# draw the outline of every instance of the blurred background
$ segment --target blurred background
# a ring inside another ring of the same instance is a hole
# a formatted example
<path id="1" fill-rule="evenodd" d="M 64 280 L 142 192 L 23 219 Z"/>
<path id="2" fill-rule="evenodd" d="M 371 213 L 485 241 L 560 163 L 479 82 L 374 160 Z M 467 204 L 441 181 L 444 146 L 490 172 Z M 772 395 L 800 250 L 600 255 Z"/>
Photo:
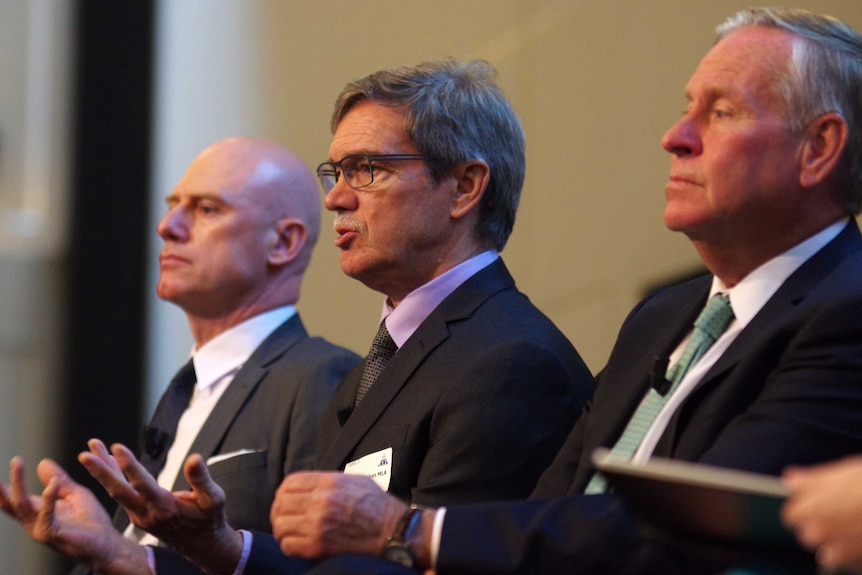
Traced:
<path id="1" fill-rule="evenodd" d="M 626 313 L 647 290 L 699 271 L 698 259 L 685 238 L 668 232 L 662 225 L 663 189 L 670 160 L 659 139 L 684 108 L 683 86 L 712 41 L 713 27 L 749 2 L 725 0 L 356 0 L 0 0 L 0 470 L 15 453 L 27 458 L 33 488 L 35 463 L 44 456 L 57 458 L 82 480 L 75 457 L 90 436 L 136 444 L 141 423 L 192 347 L 183 313 L 155 297 L 159 243 L 154 226 L 164 212 L 164 199 L 191 160 L 211 142 L 234 134 L 271 138 L 296 151 L 313 167 L 327 159 L 331 105 L 346 82 L 380 69 L 444 57 L 489 59 L 499 70 L 499 80 L 521 118 L 527 134 L 527 178 L 515 230 L 503 255 L 521 289 L 564 330 L 594 372 L 600 370 Z M 383 297 L 341 274 L 329 214 L 324 213 L 324 230 L 298 305 L 308 330 L 364 354 L 374 334 Z M 62 573 L 68 566 L 28 539 L 10 519 L 0 518 L 0 571 L 17 575 Z M 831 14 L 862 30 L 862 4 L 857 0 L 808 0 L 802 7 Z"/>

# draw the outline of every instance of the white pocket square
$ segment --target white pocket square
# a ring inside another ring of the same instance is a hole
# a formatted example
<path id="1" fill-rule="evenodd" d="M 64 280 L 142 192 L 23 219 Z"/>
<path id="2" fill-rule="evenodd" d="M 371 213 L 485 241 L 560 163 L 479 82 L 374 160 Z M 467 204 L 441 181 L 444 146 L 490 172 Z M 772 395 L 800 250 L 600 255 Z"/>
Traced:
<path id="1" fill-rule="evenodd" d="M 216 463 L 239 456 L 247 454 L 259 452 L 258 451 L 249 449 L 242 449 L 226 453 L 214 455 L 210 457 L 206 460 L 206 464 L 210 466 Z"/>

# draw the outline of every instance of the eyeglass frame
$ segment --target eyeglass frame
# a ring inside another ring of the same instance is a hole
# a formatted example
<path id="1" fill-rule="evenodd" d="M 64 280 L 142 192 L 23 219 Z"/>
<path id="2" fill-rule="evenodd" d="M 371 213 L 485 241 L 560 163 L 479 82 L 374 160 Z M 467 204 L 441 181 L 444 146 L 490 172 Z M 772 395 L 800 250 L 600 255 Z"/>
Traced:
<path id="1" fill-rule="evenodd" d="M 364 188 L 374 183 L 374 161 L 396 161 L 419 160 L 429 160 L 428 156 L 421 154 L 367 154 L 360 153 L 356 154 L 349 154 L 345 156 L 340 160 L 336 162 L 324 162 L 319 165 L 316 170 L 316 174 L 324 193 L 329 193 L 335 186 L 340 179 L 338 172 L 345 176 L 345 180 L 348 186 L 353 189 L 359 189 Z M 370 169 L 370 177 L 369 182 L 358 186 L 355 186 L 350 183 L 351 178 L 346 176 L 342 165 L 345 160 L 356 158 L 365 158 Z M 324 169 L 329 168 L 327 172 L 321 173 Z M 331 185 L 327 184 L 331 181 Z"/>

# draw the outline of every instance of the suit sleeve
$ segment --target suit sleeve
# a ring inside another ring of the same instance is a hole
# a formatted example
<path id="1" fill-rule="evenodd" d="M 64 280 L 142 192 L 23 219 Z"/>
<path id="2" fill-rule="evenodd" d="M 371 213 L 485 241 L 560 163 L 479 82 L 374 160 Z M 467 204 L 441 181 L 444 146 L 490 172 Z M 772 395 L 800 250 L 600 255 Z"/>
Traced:
<path id="1" fill-rule="evenodd" d="M 309 354 L 309 359 L 301 365 L 302 372 L 295 375 L 304 383 L 300 387 L 295 401 L 291 409 L 288 434 L 289 438 L 285 447 L 282 474 L 286 475 L 291 472 L 313 468 L 320 434 L 321 422 L 328 404 L 332 395 L 345 376 L 361 360 L 358 355 L 328 345 L 323 351 L 313 355 Z M 313 338 L 309 340 L 309 346 L 315 346 L 319 340 Z M 294 369 L 300 366 L 294 364 Z"/>
<path id="2" fill-rule="evenodd" d="M 749 375 L 756 395 L 748 407 L 723 428 L 714 443 L 698 458 L 699 462 L 778 475 L 787 464 L 804 465 L 836 459 L 862 450 L 862 324 L 859 319 L 862 309 L 862 299 L 846 304 L 825 308 L 794 332 L 788 346 L 773 351 L 765 348 L 762 354 L 774 353 L 778 358 L 771 370 L 758 369 L 759 362 L 754 356 L 742 362 L 735 368 Z M 709 412 L 704 410 L 688 426 L 709 427 Z M 677 449 L 684 451 L 687 447 L 684 438 Z M 714 393 L 721 393 L 720 386 Z"/>
<path id="3" fill-rule="evenodd" d="M 693 409 L 692 421 L 677 422 L 687 427 L 675 440 L 673 456 L 711 464 L 776 474 L 789 464 L 822 462 L 862 451 L 862 325 L 858 320 L 862 311 L 862 300 L 856 299 L 820 310 L 792 329 L 792 333 L 774 333 L 775 346 L 763 345 L 756 356 L 733 367 L 749 379 L 750 403 L 739 409 L 739 398 L 712 397 L 708 403 L 695 395 L 688 399 L 710 405 L 710 411 Z M 438 565 L 439 575 L 483 572 L 549 574 L 569 571 L 574 564 L 581 573 L 668 573 L 707 572 L 715 566 L 698 563 L 701 559 L 684 556 L 677 548 L 665 548 L 643 537 L 624 502 L 612 495 L 572 495 L 551 499 L 524 502 L 450 507 L 445 518 Z M 698 436 L 715 437 L 710 446 L 691 458 L 687 452 Z M 711 420 L 728 421 L 725 409 L 736 409 L 740 411 L 712 436 Z M 723 393 L 720 383 L 710 393 Z"/>
<path id="4" fill-rule="evenodd" d="M 526 498 L 533 489 L 540 474 L 548 465 L 571 429 L 592 389 L 592 378 L 587 369 L 572 374 L 571 365 L 563 361 L 548 348 L 521 342 L 510 346 L 498 346 L 479 355 L 457 372 L 435 409 L 429 435 L 431 443 L 423 460 L 416 487 L 412 490 L 412 501 L 417 504 L 431 506 L 483 500 Z"/>

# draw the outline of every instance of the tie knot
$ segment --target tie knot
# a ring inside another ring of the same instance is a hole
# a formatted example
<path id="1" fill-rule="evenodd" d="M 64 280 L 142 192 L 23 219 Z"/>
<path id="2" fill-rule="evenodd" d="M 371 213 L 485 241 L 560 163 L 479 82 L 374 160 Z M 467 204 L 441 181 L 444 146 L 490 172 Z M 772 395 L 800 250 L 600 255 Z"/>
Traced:
<path id="1" fill-rule="evenodd" d="M 191 358 L 177 373 L 174 378 L 179 386 L 184 388 L 193 386 L 197 381 L 194 363 Z"/>
<path id="2" fill-rule="evenodd" d="M 377 333 L 372 343 L 371 348 L 365 360 L 365 365 L 362 372 L 360 382 L 354 402 L 354 407 L 358 405 L 398 349 L 397 345 L 391 337 L 384 321 L 380 325 Z"/>
<path id="3" fill-rule="evenodd" d="M 727 295 L 718 293 L 711 297 L 707 304 L 695 322 L 695 328 L 699 329 L 708 334 L 714 341 L 723 333 L 734 317 L 734 314 Z"/>
<path id="4" fill-rule="evenodd" d="M 385 321 L 382 321 L 372 343 L 372 350 L 377 350 L 380 352 L 389 352 L 393 353 L 399 349 L 390 335 L 386 326 Z"/>

